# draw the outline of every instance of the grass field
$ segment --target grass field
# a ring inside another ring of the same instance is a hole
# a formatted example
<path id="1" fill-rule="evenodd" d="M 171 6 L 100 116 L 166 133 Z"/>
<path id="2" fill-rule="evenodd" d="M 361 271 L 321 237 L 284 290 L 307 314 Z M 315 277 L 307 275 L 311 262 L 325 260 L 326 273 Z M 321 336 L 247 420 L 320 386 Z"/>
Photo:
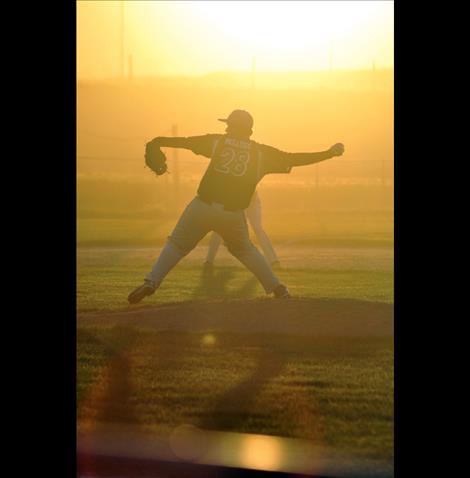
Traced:
<path id="1" fill-rule="evenodd" d="M 391 247 L 278 247 L 284 265 L 278 274 L 289 287 L 295 299 L 280 302 L 266 297 L 258 284 L 225 250 L 221 250 L 213 274 L 202 271 L 205 248 L 198 248 L 173 271 L 156 294 L 140 305 L 128 307 L 126 295 L 138 284 L 158 254 L 158 249 L 134 248 L 79 248 L 77 255 L 78 279 L 77 362 L 78 430 L 93 429 L 107 423 L 131 425 L 166 436 L 180 424 L 191 424 L 206 429 L 266 434 L 309 439 L 316 444 L 365 458 L 386 460 L 391 464 L 393 457 L 393 251 Z"/>
<path id="2" fill-rule="evenodd" d="M 283 262 L 283 268 L 276 272 L 287 285 L 293 294 L 300 297 L 337 298 L 348 298 L 389 303 L 393 302 L 393 287 L 392 248 L 336 247 L 276 247 Z M 77 301 L 79 311 L 104 310 L 114 310 L 127 308 L 127 294 L 141 282 L 159 253 L 160 248 L 116 248 L 112 249 L 94 248 L 79 248 L 77 261 L 78 275 Z M 205 274 L 202 268 L 206 249 L 201 246 L 184 259 L 168 276 L 157 293 L 135 308 L 154 304 L 192 300 L 204 300 L 212 298 L 253 298 L 265 295 L 262 288 L 252 275 L 247 271 L 222 247 L 217 258 L 217 266 L 212 274 Z"/>

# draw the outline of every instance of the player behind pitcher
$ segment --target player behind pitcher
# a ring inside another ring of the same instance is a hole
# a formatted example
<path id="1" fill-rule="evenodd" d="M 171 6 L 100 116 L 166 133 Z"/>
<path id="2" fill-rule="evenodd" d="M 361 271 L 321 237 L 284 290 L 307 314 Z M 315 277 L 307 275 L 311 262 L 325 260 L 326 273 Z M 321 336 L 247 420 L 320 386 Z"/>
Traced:
<path id="1" fill-rule="evenodd" d="M 254 232 L 265 257 L 271 267 L 279 267 L 280 263 L 279 259 L 269 238 L 263 227 L 262 220 L 261 202 L 257 191 L 255 191 L 248 207 L 246 208 L 245 213 L 247 220 Z M 213 266 L 217 253 L 222 242 L 221 236 L 215 232 L 213 232 L 210 238 L 209 245 L 204 266 L 209 269 Z"/>

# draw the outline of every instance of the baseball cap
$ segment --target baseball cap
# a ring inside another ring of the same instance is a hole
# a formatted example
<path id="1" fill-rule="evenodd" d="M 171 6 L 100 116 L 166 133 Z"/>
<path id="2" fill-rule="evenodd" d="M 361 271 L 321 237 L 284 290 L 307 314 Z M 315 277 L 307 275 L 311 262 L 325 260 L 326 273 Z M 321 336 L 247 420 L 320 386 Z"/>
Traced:
<path id="1" fill-rule="evenodd" d="M 253 118 L 250 113 L 244 110 L 237 109 L 231 112 L 229 116 L 225 119 L 218 119 L 218 120 L 226 123 L 230 126 L 232 126 L 247 129 L 251 129 L 254 123 Z"/>

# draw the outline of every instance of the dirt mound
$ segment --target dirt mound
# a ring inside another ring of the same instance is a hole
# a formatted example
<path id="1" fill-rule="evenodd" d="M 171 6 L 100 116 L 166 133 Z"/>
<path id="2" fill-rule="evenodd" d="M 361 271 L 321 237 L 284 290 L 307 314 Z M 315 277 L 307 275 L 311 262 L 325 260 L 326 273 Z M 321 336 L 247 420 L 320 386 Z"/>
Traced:
<path id="1" fill-rule="evenodd" d="M 77 318 L 77 326 L 133 326 L 161 331 L 212 332 L 279 333 L 298 335 L 337 336 L 393 336 L 393 304 L 347 299 L 304 299 L 276 300 L 272 299 L 190 302 L 167 304 L 145 307 L 137 307 L 115 312 L 92 312 L 79 314 Z"/>

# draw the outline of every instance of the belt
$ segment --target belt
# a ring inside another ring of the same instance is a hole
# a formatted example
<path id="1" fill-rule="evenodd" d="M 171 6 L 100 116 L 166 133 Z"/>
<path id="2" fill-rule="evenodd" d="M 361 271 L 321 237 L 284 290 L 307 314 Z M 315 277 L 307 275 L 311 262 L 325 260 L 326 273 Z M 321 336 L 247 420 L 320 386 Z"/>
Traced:
<path id="1" fill-rule="evenodd" d="M 200 195 L 197 195 L 197 198 L 201 200 L 203 202 L 209 205 L 214 205 L 219 206 L 223 209 L 229 212 L 236 212 L 242 210 L 241 208 L 237 208 L 229 207 L 221 203 L 213 201 L 211 201 L 201 197 Z"/>

